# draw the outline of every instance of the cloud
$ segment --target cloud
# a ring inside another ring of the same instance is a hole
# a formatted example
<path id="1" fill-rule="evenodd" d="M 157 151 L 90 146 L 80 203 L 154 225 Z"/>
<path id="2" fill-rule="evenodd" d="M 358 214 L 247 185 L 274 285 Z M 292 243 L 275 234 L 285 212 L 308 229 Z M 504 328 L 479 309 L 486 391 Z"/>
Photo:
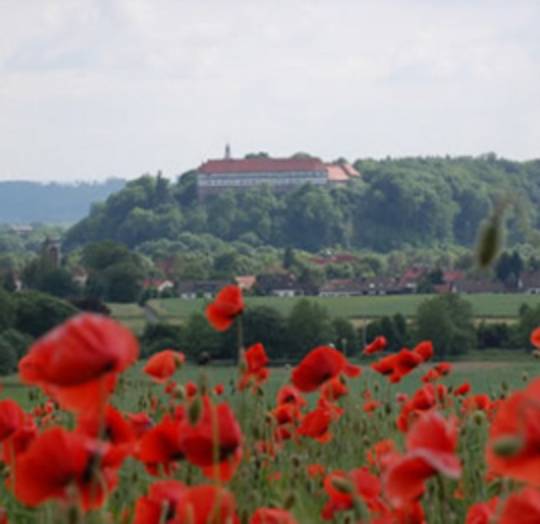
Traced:
<path id="1" fill-rule="evenodd" d="M 504 2 L 412 0 L 408 2 L 336 0 L 181 1 L 147 0 L 20 2 L 13 0 L 3 10 L 9 14 L 0 20 L 0 158 L 0 178 L 64 179 L 101 178 L 112 175 L 130 177 L 162 168 L 170 177 L 222 152 L 225 141 L 230 140 L 237 155 L 260 149 L 282 156 L 302 149 L 328 158 L 426 154 L 476 154 L 491 150 L 514 158 L 535 158 L 540 131 L 540 109 L 535 99 L 540 88 L 540 46 L 536 34 L 540 16 L 540 5 L 534 0 L 517 0 L 510 9 Z"/>

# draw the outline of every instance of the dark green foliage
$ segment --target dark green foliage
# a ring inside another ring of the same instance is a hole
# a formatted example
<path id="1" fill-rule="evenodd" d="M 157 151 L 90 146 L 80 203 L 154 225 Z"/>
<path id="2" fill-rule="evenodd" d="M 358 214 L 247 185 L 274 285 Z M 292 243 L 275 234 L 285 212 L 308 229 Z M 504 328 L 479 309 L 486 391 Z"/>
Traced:
<path id="1" fill-rule="evenodd" d="M 0 333 L 0 338 L 2 338 L 5 342 L 9 344 L 14 351 L 17 359 L 19 359 L 26 354 L 26 353 L 33 341 L 33 338 L 29 335 L 16 330 L 17 329 L 10 328 Z"/>
<path id="2" fill-rule="evenodd" d="M 332 325 L 334 332 L 334 345 L 341 350 L 347 355 L 354 356 L 358 355 L 360 348 L 360 342 L 357 331 L 351 321 L 342 317 L 338 317 L 332 320 Z"/>
<path id="3" fill-rule="evenodd" d="M 508 349 L 513 347 L 515 337 L 514 335 L 514 331 L 508 323 L 502 322 L 492 322 L 488 323 L 483 321 L 478 325 L 477 330 L 478 349 L 488 349 L 495 348 Z"/>
<path id="4" fill-rule="evenodd" d="M 227 241 L 241 240 L 253 246 L 262 243 L 280 247 L 291 246 L 313 251 L 336 246 L 376 250 L 384 252 L 407 247 L 444 247 L 450 244 L 473 245 L 480 225 L 493 210 L 500 194 L 514 205 L 508 209 L 508 238 L 512 243 L 528 241 L 540 223 L 540 164 L 536 162 L 512 162 L 490 158 L 408 158 L 393 160 L 359 160 L 355 165 L 363 175 L 360 180 L 346 187 L 332 188 L 305 185 L 282 195 L 274 194 L 268 186 L 240 192 L 229 191 L 201 202 L 196 199 L 195 173 L 191 172 L 179 178 L 177 184 L 170 184 L 163 177 L 146 175 L 128 183 L 123 190 L 110 196 L 105 204 L 94 206 L 89 216 L 71 228 L 66 237 L 66 246 L 80 245 L 85 242 L 110 239 L 133 247 L 162 238 L 175 242 L 188 232 L 197 235 L 208 234 Z M 482 243 L 482 260 L 492 260 L 497 252 L 499 241 L 499 227 L 486 229 Z"/>
<path id="5" fill-rule="evenodd" d="M 4 290 L 5 289 L 0 288 L 0 332 L 12 326 L 15 319 L 15 308 L 13 295 L 10 294 Z"/>
<path id="6" fill-rule="evenodd" d="M 6 375 L 15 372 L 17 368 L 17 356 L 15 348 L 14 349 L 8 340 L 4 339 L 3 334 L 0 334 L 0 375 Z"/>
<path id="7" fill-rule="evenodd" d="M 145 330 L 140 338 L 141 348 L 141 356 L 146 357 L 152 354 L 165 349 L 171 349 L 179 351 L 183 349 L 182 330 L 179 326 L 163 323 L 158 323 L 156 324 L 147 324 Z"/>
<path id="8" fill-rule="evenodd" d="M 19 331 L 30 335 L 34 337 L 38 337 L 44 334 L 51 329 L 77 313 L 78 311 L 74 306 L 64 301 L 42 293 L 31 291 L 14 294 L 15 316 L 14 327 Z"/>
<path id="9" fill-rule="evenodd" d="M 495 268 L 496 275 L 499 280 L 504 283 L 515 285 L 519 278 L 524 266 L 523 260 L 517 251 L 512 252 L 514 253 L 503 252 L 498 259 Z"/>
<path id="10" fill-rule="evenodd" d="M 286 321 L 279 311 L 271 307 L 265 306 L 259 306 L 247 309 L 242 318 L 244 331 L 244 340 L 246 347 L 258 342 L 263 343 L 270 358 L 279 357 L 286 353 L 287 342 Z M 236 341 L 233 336 L 227 341 L 232 347 L 236 347 Z"/>
<path id="11" fill-rule="evenodd" d="M 330 344 L 335 338 L 335 332 L 328 311 L 322 306 L 314 302 L 307 299 L 302 299 L 297 302 L 293 308 L 287 320 L 287 329 L 289 341 L 287 346 L 286 355 L 297 358 L 316 346 Z"/>
<path id="12" fill-rule="evenodd" d="M 207 353 L 211 358 L 235 358 L 236 352 L 236 346 L 227 350 L 225 354 L 222 353 L 222 340 L 224 335 L 215 331 L 210 325 L 204 315 L 200 313 L 195 313 L 189 317 L 187 322 L 183 327 L 183 350 L 190 358 L 198 359 L 203 353 Z"/>
<path id="13" fill-rule="evenodd" d="M 417 341 L 424 340 L 432 340 L 437 357 L 444 358 L 466 353 L 476 347 L 476 335 L 473 323 L 473 313 L 471 304 L 456 294 L 445 294 L 426 300 L 418 307 L 416 320 L 417 328 L 416 337 Z"/>
<path id="14" fill-rule="evenodd" d="M 516 328 L 516 343 L 522 348 L 533 349 L 530 340 L 530 336 L 533 330 L 540 326 L 540 303 L 535 307 L 531 307 L 524 305 L 520 308 L 518 324 Z"/>
<path id="15" fill-rule="evenodd" d="M 385 316 L 375 321 L 369 323 L 366 328 L 366 344 L 370 343 L 378 336 L 382 335 L 387 339 L 388 343 L 387 349 L 390 351 L 398 351 L 402 348 L 407 346 L 411 343 L 407 322 L 404 316 L 399 313 L 393 316 Z"/>

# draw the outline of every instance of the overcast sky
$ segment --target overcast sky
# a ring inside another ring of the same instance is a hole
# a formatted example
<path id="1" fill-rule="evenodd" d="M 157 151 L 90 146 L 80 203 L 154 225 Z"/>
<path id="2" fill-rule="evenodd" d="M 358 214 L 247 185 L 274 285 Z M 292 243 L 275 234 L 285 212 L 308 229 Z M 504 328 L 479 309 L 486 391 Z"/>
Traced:
<path id="1" fill-rule="evenodd" d="M 65 0 L 0 0 L 0 179 L 65 180 L 103 179 L 112 176 L 130 178 L 160 169 L 171 178 L 209 158 L 222 156 L 226 141 L 230 141 L 234 157 L 253 151 L 266 151 L 275 156 L 287 156 L 298 151 L 310 152 L 326 159 L 415 155 L 476 154 L 492 151 L 507 157 L 523 160 L 540 156 L 540 0 L 373 0 Z"/>

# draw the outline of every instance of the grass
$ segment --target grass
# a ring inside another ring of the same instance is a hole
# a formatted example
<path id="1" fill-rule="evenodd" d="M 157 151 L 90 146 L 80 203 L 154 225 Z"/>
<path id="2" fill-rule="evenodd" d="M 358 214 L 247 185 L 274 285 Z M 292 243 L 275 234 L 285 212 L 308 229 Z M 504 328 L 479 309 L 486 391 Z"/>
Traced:
<path id="1" fill-rule="evenodd" d="M 373 318 L 400 313 L 408 317 L 414 317 L 418 306 L 425 300 L 434 295 L 393 295 L 391 296 L 333 297 L 309 297 L 308 299 L 316 302 L 326 307 L 332 316 L 355 319 L 362 318 Z M 476 294 L 463 296 L 472 304 L 474 313 L 477 318 L 492 319 L 511 319 L 517 317 L 521 305 L 525 303 L 532 306 L 540 304 L 540 297 L 535 295 L 515 294 Z M 207 301 L 203 299 L 188 300 L 177 298 L 168 299 L 152 300 L 151 305 L 163 319 L 177 321 L 185 318 L 195 312 L 203 311 Z M 258 297 L 246 297 L 247 306 L 268 306 L 276 308 L 285 315 L 289 314 L 294 305 L 300 298 Z"/>

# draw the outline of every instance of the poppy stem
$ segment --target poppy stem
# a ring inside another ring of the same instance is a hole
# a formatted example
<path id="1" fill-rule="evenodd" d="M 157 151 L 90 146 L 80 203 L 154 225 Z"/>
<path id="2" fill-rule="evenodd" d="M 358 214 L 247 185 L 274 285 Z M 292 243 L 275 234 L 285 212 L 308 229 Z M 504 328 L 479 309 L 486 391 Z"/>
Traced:
<path id="1" fill-rule="evenodd" d="M 244 359 L 244 340 L 243 325 L 242 318 L 240 315 L 237 319 L 237 331 L 238 339 L 237 337 L 238 351 L 238 357 L 237 355 L 238 360 L 237 364 L 239 367 L 242 366 Z"/>
<path id="2" fill-rule="evenodd" d="M 441 524 L 448 524 L 448 509 L 446 501 L 446 493 L 445 491 L 444 480 L 441 474 L 437 474 L 437 481 L 439 496 L 440 506 Z"/>

